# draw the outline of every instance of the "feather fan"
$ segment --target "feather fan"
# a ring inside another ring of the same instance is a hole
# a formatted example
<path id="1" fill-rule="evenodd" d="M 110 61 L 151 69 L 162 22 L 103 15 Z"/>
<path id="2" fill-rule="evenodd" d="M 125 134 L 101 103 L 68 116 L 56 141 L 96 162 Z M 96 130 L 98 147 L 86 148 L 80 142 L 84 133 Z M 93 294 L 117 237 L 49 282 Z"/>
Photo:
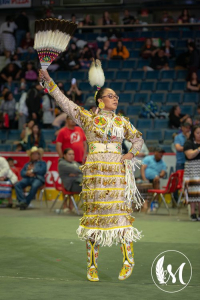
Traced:
<path id="1" fill-rule="evenodd" d="M 68 44 L 73 34 L 77 27 L 76 24 L 65 20 L 61 20 L 53 18 L 47 19 L 35 20 L 35 33 L 34 48 L 38 53 L 39 58 L 42 69 L 46 70 L 48 67 L 61 52 L 65 51 Z"/>

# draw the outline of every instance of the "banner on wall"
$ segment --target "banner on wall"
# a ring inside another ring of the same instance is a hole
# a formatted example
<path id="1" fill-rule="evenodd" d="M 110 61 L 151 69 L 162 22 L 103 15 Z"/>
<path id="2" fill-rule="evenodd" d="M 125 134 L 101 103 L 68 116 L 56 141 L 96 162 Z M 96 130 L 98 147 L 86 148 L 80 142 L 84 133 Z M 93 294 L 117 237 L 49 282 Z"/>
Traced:
<path id="1" fill-rule="evenodd" d="M 31 2 L 33 1 L 29 0 L 0 0 L 0 9 L 5 8 L 20 8 L 31 7 Z"/>
<path id="2" fill-rule="evenodd" d="M 59 157 L 57 153 L 45 153 L 42 158 L 47 164 L 46 185 L 47 188 L 52 188 L 54 187 L 52 179 L 52 175 L 53 175 L 56 182 L 60 184 L 60 180 L 58 172 L 58 161 Z M 163 154 L 163 159 L 167 166 L 167 170 L 166 175 L 164 179 L 161 179 L 161 187 L 167 184 L 168 179 L 171 173 L 175 172 L 176 158 L 175 154 L 165 154 L 164 156 Z M 16 167 L 23 168 L 24 164 L 28 162 L 29 158 L 26 153 L 7 152 L 5 153 L 1 153 L 1 157 L 2 156 L 6 158 L 11 157 L 14 159 L 15 165 Z M 138 169 L 137 173 L 139 171 L 139 175 L 140 175 L 140 171 Z"/>

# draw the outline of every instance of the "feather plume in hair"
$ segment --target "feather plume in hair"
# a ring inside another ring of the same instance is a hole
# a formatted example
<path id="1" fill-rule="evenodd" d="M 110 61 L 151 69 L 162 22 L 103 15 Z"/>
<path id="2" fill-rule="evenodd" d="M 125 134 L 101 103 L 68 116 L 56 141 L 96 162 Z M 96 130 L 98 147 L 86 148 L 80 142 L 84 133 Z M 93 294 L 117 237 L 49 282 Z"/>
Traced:
<path id="1" fill-rule="evenodd" d="M 105 82 L 105 78 L 103 70 L 101 64 L 100 60 L 96 59 L 96 62 L 94 59 L 93 62 L 91 64 L 89 71 L 89 82 L 91 86 L 97 86 L 101 87 L 103 86 Z"/>
<path id="2" fill-rule="evenodd" d="M 76 24 L 68 21 L 53 18 L 49 18 L 44 20 L 43 19 L 35 21 L 35 31 L 34 48 L 38 53 L 39 59 L 43 70 L 46 70 L 50 64 L 54 61 L 61 52 L 65 51 L 68 44 L 77 26 Z"/>

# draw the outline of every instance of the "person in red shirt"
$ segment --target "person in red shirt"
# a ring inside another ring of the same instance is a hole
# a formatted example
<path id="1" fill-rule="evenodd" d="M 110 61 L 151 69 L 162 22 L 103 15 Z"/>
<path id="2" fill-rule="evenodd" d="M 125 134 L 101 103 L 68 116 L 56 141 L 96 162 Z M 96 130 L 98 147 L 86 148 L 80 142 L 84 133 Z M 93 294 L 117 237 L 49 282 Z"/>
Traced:
<path id="1" fill-rule="evenodd" d="M 75 157 L 75 161 L 82 164 L 85 160 L 87 151 L 87 147 L 86 138 L 84 131 L 80 127 L 76 126 L 76 124 L 71 118 L 67 116 L 66 121 L 66 125 L 59 132 L 57 136 L 56 143 L 56 149 L 61 159 L 63 157 L 63 153 L 66 148 L 70 148 L 74 151 Z"/>

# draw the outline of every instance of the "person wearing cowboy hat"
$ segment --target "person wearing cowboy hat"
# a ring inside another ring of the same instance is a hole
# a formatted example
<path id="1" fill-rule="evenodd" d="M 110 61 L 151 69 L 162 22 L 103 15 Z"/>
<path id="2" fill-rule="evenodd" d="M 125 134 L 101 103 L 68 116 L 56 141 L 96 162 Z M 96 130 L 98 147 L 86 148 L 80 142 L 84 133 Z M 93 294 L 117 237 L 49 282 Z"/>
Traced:
<path id="1" fill-rule="evenodd" d="M 43 149 L 35 147 L 34 145 L 27 153 L 30 157 L 30 161 L 24 165 L 23 169 L 21 170 L 21 174 L 22 180 L 16 183 L 15 188 L 16 193 L 19 204 L 20 210 L 25 210 L 33 199 L 34 199 L 37 192 L 38 188 L 44 184 L 45 180 L 45 176 L 47 169 L 46 162 L 45 162 L 41 160 L 43 153 Z M 31 188 L 27 196 L 24 195 L 24 191 L 23 191 L 27 186 L 31 186 Z"/>

